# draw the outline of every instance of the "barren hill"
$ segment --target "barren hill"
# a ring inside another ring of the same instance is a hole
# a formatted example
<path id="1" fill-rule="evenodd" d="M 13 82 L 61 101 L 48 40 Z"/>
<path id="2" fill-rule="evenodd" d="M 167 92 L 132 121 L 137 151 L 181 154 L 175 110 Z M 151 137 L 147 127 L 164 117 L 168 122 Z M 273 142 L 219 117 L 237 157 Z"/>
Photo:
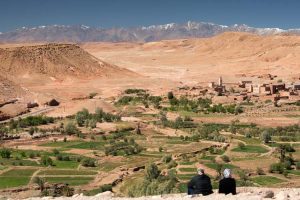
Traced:
<path id="1" fill-rule="evenodd" d="M 157 77 L 161 77 L 183 81 L 207 81 L 222 75 L 229 81 L 242 74 L 253 76 L 269 73 L 279 75 L 284 78 L 291 79 L 298 79 L 300 76 L 300 36 L 285 36 L 281 35 L 263 36 L 247 33 L 228 32 L 211 38 L 168 40 L 138 44 L 128 43 L 88 43 L 82 46 L 85 49 L 96 57 L 100 57 L 106 61 L 122 66 L 142 74 Z"/>
<path id="2" fill-rule="evenodd" d="M 83 78 L 94 76 L 112 76 L 117 73 L 121 73 L 127 75 L 133 74 L 128 71 L 102 61 L 94 57 L 75 44 L 43 44 L 45 45 L 25 46 L 0 49 L 0 70 L 2 74 L 17 76 L 21 77 L 37 75 L 44 75 L 61 79 L 68 77 L 85 77 Z"/>

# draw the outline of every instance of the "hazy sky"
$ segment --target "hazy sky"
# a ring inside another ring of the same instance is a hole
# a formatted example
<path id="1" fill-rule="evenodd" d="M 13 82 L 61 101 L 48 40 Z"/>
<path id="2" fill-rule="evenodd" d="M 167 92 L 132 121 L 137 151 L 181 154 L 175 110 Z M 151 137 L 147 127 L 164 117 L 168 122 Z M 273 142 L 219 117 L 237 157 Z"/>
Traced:
<path id="1" fill-rule="evenodd" d="M 31 26 L 58 24 L 61 25 L 68 25 L 81 24 L 98 27 L 122 27 L 146 25 L 170 23 L 171 22 L 185 22 L 189 20 L 196 21 L 210 22 L 227 25 L 238 24 L 245 24 L 256 27 L 300 28 L 300 0 L 0 0 L 0 31 L 3 32 L 15 29 L 24 26 L 33 27 Z"/>

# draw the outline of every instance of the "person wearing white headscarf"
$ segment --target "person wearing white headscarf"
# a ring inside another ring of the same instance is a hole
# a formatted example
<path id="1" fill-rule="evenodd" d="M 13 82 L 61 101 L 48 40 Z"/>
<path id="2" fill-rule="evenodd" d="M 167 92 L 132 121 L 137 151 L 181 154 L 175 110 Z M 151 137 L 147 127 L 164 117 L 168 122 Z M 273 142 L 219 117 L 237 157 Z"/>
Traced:
<path id="1" fill-rule="evenodd" d="M 224 177 L 223 179 L 219 181 L 219 193 L 221 193 L 226 194 L 226 195 L 231 193 L 231 194 L 235 195 L 236 193 L 236 182 L 234 178 L 232 178 L 231 174 L 231 170 L 229 169 L 225 169 L 223 173 L 223 177 Z"/>

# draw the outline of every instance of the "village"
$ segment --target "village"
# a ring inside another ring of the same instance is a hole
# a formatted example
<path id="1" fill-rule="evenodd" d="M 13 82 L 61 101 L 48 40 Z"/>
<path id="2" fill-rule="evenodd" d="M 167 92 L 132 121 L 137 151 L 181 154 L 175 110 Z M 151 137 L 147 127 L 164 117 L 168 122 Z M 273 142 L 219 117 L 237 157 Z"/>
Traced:
<path id="1" fill-rule="evenodd" d="M 184 86 L 178 87 L 176 93 L 179 95 L 183 95 L 188 96 L 192 98 L 197 98 L 200 96 L 210 98 L 212 99 L 212 103 L 217 104 L 227 104 L 247 102 L 272 102 L 277 107 L 283 105 L 298 105 L 300 101 L 300 81 L 292 82 L 285 82 L 280 79 L 274 82 L 274 76 L 268 74 L 267 78 L 269 79 L 264 79 L 262 83 L 261 80 L 259 83 L 251 80 L 242 80 L 238 82 L 234 83 L 228 83 L 224 82 L 222 76 L 220 76 L 217 82 L 212 81 L 207 83 L 198 84 L 197 86 Z"/>

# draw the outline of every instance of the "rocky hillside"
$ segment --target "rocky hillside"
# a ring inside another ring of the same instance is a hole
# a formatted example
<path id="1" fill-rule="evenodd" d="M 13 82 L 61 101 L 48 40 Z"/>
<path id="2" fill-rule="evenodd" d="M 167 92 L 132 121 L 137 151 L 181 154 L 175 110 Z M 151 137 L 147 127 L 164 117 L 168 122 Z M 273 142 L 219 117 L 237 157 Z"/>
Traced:
<path id="1" fill-rule="evenodd" d="M 300 200 L 300 188 L 295 189 L 291 188 L 287 189 L 275 189 L 253 188 L 239 188 L 239 194 L 234 196 L 232 195 L 213 194 L 208 196 L 203 196 L 193 197 L 182 194 L 167 195 L 159 196 L 142 197 L 138 198 L 122 198 L 114 197 L 112 193 L 110 192 L 101 193 L 95 196 L 88 197 L 81 195 L 76 195 L 72 197 L 66 198 L 67 197 L 54 198 L 54 199 L 60 200 L 74 199 L 79 200 L 118 200 L 179 200 L 184 199 L 189 200 L 187 199 L 202 200 L 261 200 L 265 199 L 288 200 Z M 30 198 L 30 200 L 47 199 L 53 199 L 53 198 L 49 197 L 44 197 L 42 198 Z"/>
<path id="2" fill-rule="evenodd" d="M 300 34 L 300 29 L 293 29 L 285 30 L 277 28 L 258 28 L 250 27 L 244 24 L 238 25 L 227 26 L 203 22 L 193 22 L 189 21 L 186 23 L 179 24 L 177 23 L 173 23 L 161 25 L 154 25 L 146 27 L 118 28 L 98 28 L 81 25 L 69 26 L 60 25 L 44 26 L 33 27 L 29 28 L 25 27 L 13 31 L 0 34 L 0 42 L 35 42 L 39 41 L 56 42 L 94 42 L 98 41 L 115 42 L 119 42 L 123 41 L 130 42 L 145 42 L 156 41 L 166 39 L 191 38 L 198 38 L 209 37 L 226 32 L 242 32 L 255 33 L 261 35 L 288 34 Z"/>
<path id="3" fill-rule="evenodd" d="M 2 104 L 14 98 L 21 97 L 19 96 L 24 96 L 26 93 L 26 91 L 18 85 L 11 81 L 0 75 L 0 108 Z"/>
<path id="4" fill-rule="evenodd" d="M 11 76 L 31 76 L 35 74 L 40 75 L 44 75 L 57 78 L 64 78 L 70 76 L 82 77 L 99 76 L 111 76 L 117 73 L 128 74 L 132 74 L 127 70 L 125 70 L 113 65 L 111 65 L 94 57 L 75 44 L 47 44 L 43 45 L 26 46 L 7 48 L 0 48 L 0 73 Z"/>

